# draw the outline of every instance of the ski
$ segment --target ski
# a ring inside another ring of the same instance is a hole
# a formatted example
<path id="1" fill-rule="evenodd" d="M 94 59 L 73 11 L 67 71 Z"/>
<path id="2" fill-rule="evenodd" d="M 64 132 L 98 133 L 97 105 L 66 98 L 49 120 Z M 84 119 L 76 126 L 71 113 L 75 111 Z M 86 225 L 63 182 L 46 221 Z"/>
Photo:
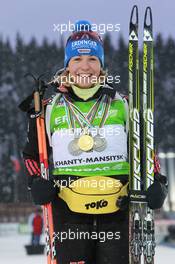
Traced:
<path id="1" fill-rule="evenodd" d="M 150 185 L 154 180 L 154 111 L 154 97 L 153 74 L 153 45 L 152 22 L 152 15 L 151 8 L 147 7 L 145 12 L 144 23 L 143 50 L 143 88 L 141 92 L 139 85 L 139 62 L 138 39 L 138 7 L 135 5 L 132 10 L 130 19 L 129 40 L 129 152 L 130 174 L 129 180 L 130 198 L 129 221 L 129 263 L 132 264 L 153 264 L 154 262 L 155 247 L 154 228 L 154 217 L 153 212 L 147 205 L 145 192 Z"/>
<path id="2" fill-rule="evenodd" d="M 152 12 L 150 7 L 147 7 L 145 13 L 144 21 L 143 44 L 143 92 L 142 116 L 142 125 L 143 129 L 142 134 L 142 141 L 141 151 L 142 161 L 141 172 L 143 184 L 143 190 L 146 191 L 149 186 L 153 183 L 154 179 L 154 87 L 153 64 L 153 45 Z M 144 264 L 153 264 L 154 262 L 155 247 L 154 224 L 154 215 L 152 210 L 145 204 L 144 208 L 143 225 L 143 246 Z"/>
<path id="3" fill-rule="evenodd" d="M 130 192 L 129 225 L 129 264 L 139 264 L 141 260 L 142 248 L 142 219 L 140 203 L 141 188 L 141 184 L 140 163 L 141 163 L 140 156 L 140 98 L 139 75 L 139 61 L 138 38 L 138 7 L 135 5 L 132 10 L 131 15 L 130 21 L 129 36 L 129 159 L 130 167 L 129 188 Z"/>

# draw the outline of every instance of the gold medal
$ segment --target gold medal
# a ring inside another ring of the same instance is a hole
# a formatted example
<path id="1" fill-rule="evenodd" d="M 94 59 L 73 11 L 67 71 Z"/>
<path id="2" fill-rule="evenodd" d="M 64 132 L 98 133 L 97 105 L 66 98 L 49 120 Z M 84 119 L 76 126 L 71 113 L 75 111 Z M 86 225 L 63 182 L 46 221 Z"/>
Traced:
<path id="1" fill-rule="evenodd" d="M 92 149 L 94 144 L 94 140 L 92 136 L 85 134 L 81 136 L 78 141 L 78 145 L 80 149 L 84 151 L 88 151 Z"/>

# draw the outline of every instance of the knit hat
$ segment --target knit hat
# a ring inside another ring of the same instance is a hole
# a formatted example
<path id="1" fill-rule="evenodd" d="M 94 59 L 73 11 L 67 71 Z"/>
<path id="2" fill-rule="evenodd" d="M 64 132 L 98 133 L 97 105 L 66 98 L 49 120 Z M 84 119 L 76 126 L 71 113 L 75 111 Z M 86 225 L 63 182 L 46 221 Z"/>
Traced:
<path id="1" fill-rule="evenodd" d="M 101 66 L 104 67 L 104 51 L 101 37 L 94 31 L 91 30 L 92 26 L 89 22 L 84 20 L 79 20 L 75 25 L 75 29 L 72 34 L 68 39 L 66 44 L 65 53 L 64 65 L 65 69 L 67 67 L 69 62 L 72 57 L 84 55 L 96 56 L 100 61 L 101 62 Z"/>

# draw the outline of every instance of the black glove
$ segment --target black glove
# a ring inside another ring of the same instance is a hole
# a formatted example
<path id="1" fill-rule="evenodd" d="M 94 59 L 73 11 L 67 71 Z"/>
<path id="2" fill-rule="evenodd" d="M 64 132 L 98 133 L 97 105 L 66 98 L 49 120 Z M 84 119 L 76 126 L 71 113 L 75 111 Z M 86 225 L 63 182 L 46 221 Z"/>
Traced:
<path id="1" fill-rule="evenodd" d="M 146 197 L 148 204 L 148 206 L 152 209 L 160 209 L 162 206 L 167 195 L 168 191 L 168 185 L 167 178 L 164 176 L 158 173 L 155 174 L 154 183 L 147 189 L 146 193 Z"/>
<path id="2" fill-rule="evenodd" d="M 53 201 L 56 197 L 58 192 L 58 188 L 55 187 L 53 181 L 44 179 L 45 178 L 39 177 L 38 176 L 33 178 L 31 186 L 31 193 L 35 204 L 39 205 L 43 205 Z"/>
<path id="3" fill-rule="evenodd" d="M 116 206 L 120 208 L 120 210 L 122 210 L 123 211 L 128 209 L 129 207 L 129 200 L 130 202 L 129 196 L 121 196 L 117 199 Z"/>

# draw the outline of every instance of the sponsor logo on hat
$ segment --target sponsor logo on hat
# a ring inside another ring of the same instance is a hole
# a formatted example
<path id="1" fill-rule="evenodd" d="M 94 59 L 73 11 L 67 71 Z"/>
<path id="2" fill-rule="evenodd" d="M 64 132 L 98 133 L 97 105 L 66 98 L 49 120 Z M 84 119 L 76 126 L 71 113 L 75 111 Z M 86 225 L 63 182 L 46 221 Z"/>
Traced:
<path id="1" fill-rule="evenodd" d="M 75 48 L 84 48 L 82 47 L 90 48 L 88 47 L 92 48 L 96 48 L 97 47 L 97 43 L 95 41 L 89 40 L 77 40 L 79 41 L 74 41 L 72 42 L 72 46 L 73 50 Z"/>
<path id="2" fill-rule="evenodd" d="M 91 51 L 91 49 L 78 49 L 78 52 L 81 53 L 88 53 L 88 55 Z"/>

